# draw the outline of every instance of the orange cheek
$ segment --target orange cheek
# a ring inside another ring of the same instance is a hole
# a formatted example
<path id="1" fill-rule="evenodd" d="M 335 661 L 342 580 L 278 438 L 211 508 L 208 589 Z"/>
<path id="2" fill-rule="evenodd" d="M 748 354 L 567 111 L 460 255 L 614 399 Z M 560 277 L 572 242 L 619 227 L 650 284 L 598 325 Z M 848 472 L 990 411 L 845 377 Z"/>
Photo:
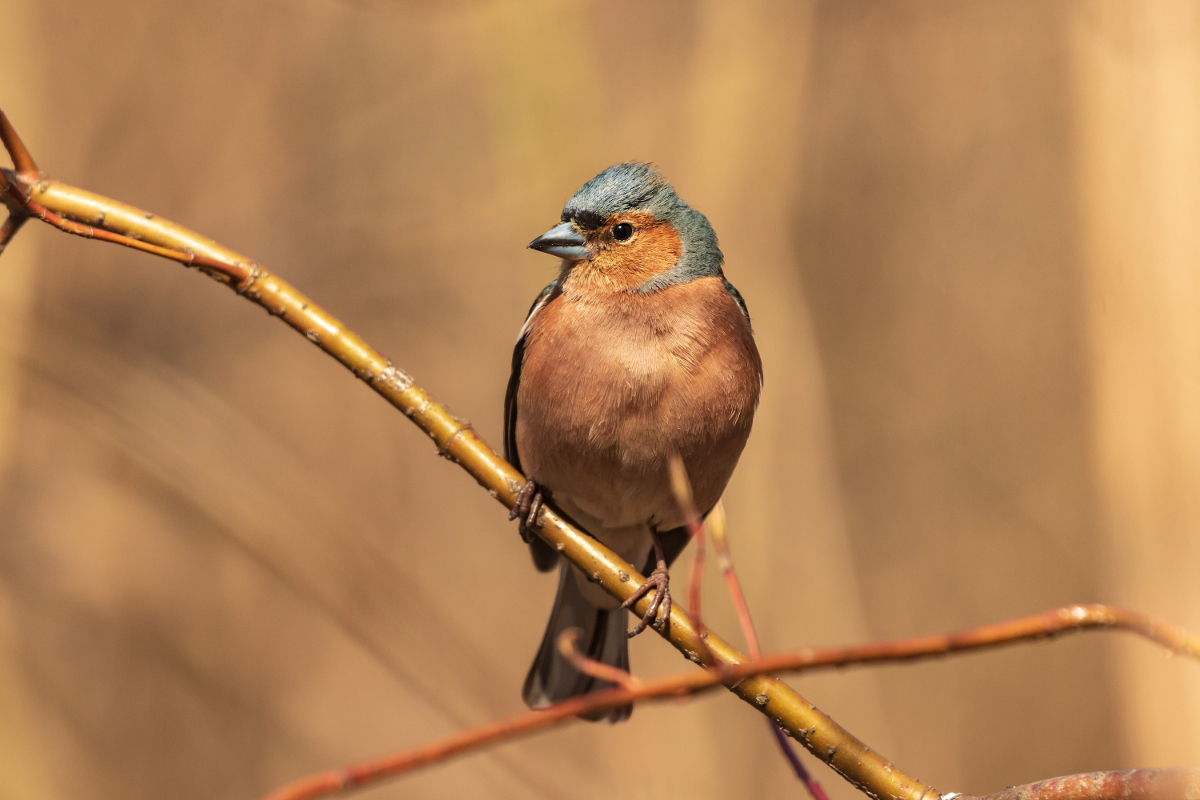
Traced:
<path id="1" fill-rule="evenodd" d="M 594 258 L 578 275 L 580 288 L 584 287 L 622 291 L 638 286 L 656 275 L 669 270 L 676 264 L 682 252 L 682 244 L 678 234 L 671 224 L 640 215 L 632 216 L 628 220 L 636 226 L 638 231 L 635 239 L 627 244 L 613 243 Z"/>
<path id="2" fill-rule="evenodd" d="M 682 244 L 680 238 L 673 225 L 663 222 L 656 222 L 643 228 L 640 234 L 630 246 L 632 258 L 649 268 L 651 276 L 670 270 L 676 264 L 682 253 Z"/>

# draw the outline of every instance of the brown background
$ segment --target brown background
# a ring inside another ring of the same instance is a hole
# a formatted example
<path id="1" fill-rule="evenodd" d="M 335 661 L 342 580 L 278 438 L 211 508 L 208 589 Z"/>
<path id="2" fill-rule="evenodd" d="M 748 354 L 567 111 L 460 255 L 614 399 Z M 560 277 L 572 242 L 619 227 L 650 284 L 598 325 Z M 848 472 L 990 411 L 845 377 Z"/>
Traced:
<path id="1" fill-rule="evenodd" d="M 1128 604 L 1200 630 L 1200 9 L 1196 2 L 610 2 L 76 2 L 1 0 L 0 101 L 51 175 L 171 217 L 258 259 L 322 302 L 497 444 L 510 348 L 527 306 L 556 265 L 522 246 L 552 223 L 573 189 L 611 162 L 649 158 L 713 221 L 756 326 L 768 378 L 754 434 L 726 498 L 740 571 L 768 649 L 893 637 L 980 624 L 1079 600 Z M 541 633 L 555 581 L 535 574 L 504 512 L 402 417 L 288 329 L 214 283 L 158 259 L 28 226 L 0 263 L 0 798 L 251 798 L 298 774 L 412 744 L 521 709 L 518 688 Z M 794 685 L 878 750 L 943 790 L 986 791 L 1059 773 L 1200 762 L 1200 668 L 1126 636 L 1097 634 L 945 662 L 795 679 Z M 620 728 L 580 725 L 451 763 L 366 794 L 371 797 L 801 797 L 755 714 L 725 695 L 687 705 L 646 707 Z M 635 671 L 650 675 L 685 666 L 672 649 L 649 635 L 632 644 Z M 734 636 L 735 621 L 713 572 L 706 594 L 712 625 Z M 835 799 L 857 793 L 818 767 Z"/>

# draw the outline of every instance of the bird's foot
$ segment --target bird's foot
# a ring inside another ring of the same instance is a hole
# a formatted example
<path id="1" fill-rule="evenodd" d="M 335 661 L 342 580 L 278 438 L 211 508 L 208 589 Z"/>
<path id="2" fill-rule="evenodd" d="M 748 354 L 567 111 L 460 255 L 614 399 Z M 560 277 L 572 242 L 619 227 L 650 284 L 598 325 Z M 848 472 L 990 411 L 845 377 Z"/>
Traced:
<path id="1" fill-rule="evenodd" d="M 518 493 L 510 513 L 509 520 L 519 519 L 519 532 L 523 541 L 528 544 L 532 541 L 535 535 L 533 531 L 540 523 L 538 517 L 546 500 L 551 496 L 549 490 L 542 487 L 532 480 L 527 480 Z"/>
<path id="2" fill-rule="evenodd" d="M 655 594 L 639 624 L 626 635 L 630 638 L 642 632 L 649 624 L 660 630 L 670 618 L 672 603 L 669 588 L 669 572 L 665 564 L 660 561 L 659 565 L 655 568 L 640 587 L 622 603 L 621 608 L 630 608 L 653 588 Z"/>

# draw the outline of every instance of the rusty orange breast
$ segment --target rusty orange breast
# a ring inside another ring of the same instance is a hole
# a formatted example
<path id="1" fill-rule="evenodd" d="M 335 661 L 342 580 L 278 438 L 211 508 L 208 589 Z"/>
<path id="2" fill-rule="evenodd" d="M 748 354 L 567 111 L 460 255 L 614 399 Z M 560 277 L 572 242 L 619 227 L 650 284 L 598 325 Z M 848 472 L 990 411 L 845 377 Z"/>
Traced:
<path id="1" fill-rule="evenodd" d="M 669 490 L 666 463 L 672 453 L 680 453 L 691 475 L 698 504 L 706 509 L 717 502 L 747 439 L 761 384 L 761 364 L 747 320 L 718 277 L 706 277 L 649 293 L 566 291 L 538 313 L 528 333 L 519 394 L 516 441 L 527 474 L 610 527 L 645 522 L 672 526 L 681 522 Z"/>

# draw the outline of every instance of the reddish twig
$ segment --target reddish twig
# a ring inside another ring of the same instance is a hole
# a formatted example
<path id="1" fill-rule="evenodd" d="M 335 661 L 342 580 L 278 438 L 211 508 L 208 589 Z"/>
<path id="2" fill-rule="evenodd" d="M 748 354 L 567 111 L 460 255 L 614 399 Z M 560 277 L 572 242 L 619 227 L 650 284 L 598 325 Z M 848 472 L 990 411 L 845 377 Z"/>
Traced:
<path id="1" fill-rule="evenodd" d="M 839 667 L 915 660 L 995 647 L 1022 641 L 1056 638 L 1065 634 L 1088 630 L 1115 629 L 1135 633 L 1159 644 L 1173 653 L 1200 659 L 1200 639 L 1180 628 L 1150 615 L 1101 604 L 1068 606 L 1006 622 L 949 633 L 880 643 L 834 648 L 806 649 L 795 653 L 764 657 L 757 663 L 774 664 L 781 670 L 791 670 L 804 666 L 806 656 L 810 666 Z"/>
<path id="2" fill-rule="evenodd" d="M 707 518 L 707 526 L 712 536 L 717 553 L 719 566 L 725 578 L 752 659 L 758 660 L 762 654 L 754 625 L 734 566 L 726 533 L 726 518 L 722 502 L 718 502 Z M 804 785 L 814 800 L 830 800 L 821 785 L 806 767 L 782 728 L 772 720 L 768 720 L 768 726 L 780 749 L 796 776 Z"/>
<path id="3" fill-rule="evenodd" d="M 761 653 L 755 629 L 732 559 L 726 535 L 726 516 L 722 505 L 719 501 L 707 518 L 708 527 L 713 539 L 718 558 L 718 565 L 726 580 L 729 592 L 737 614 L 741 628 L 746 639 L 750 656 L 756 659 L 760 657 Z"/>
<path id="4" fill-rule="evenodd" d="M 723 685 L 733 685 L 753 675 L 780 672 L 796 672 L 864 664 L 906 661 L 1042 638 L 1050 638 L 1074 631 L 1113 628 L 1135 632 L 1177 653 L 1200 659 L 1200 640 L 1177 627 L 1144 614 L 1101 605 L 1067 607 L 1016 620 L 943 635 L 856 646 L 809 649 L 763 657 L 752 662 L 638 681 L 575 697 L 561 703 L 462 731 L 444 740 L 345 768 L 323 772 L 297 781 L 269 795 L 267 800 L 306 800 L 333 795 L 438 763 L 501 741 L 507 741 L 561 724 L 586 714 L 636 702 L 689 696 Z M 1141 800 L 1152 796 L 1138 793 L 1089 794 L 1084 787 L 1109 787 L 1115 772 L 1046 781 L 990 796 L 985 800 Z M 943 794 L 941 800 L 971 800 L 960 795 Z M 1122 785 L 1140 787 L 1143 783 L 1125 781 Z M 1199 781 L 1200 771 L 1185 773 Z M 1157 773 L 1163 771 L 1143 770 L 1134 773 Z M 613 675 L 596 676 L 613 681 Z"/>
<path id="5" fill-rule="evenodd" d="M 252 266 L 231 264 L 207 257 L 150 244 L 127 236 L 66 219 L 50 211 L 29 196 L 15 183 L 0 171 L 0 190 L 19 204 L 27 215 L 36 218 L 65 232 L 91 239 L 97 239 L 121 245 L 179 262 L 186 266 L 197 267 L 228 278 L 231 283 L 240 286 L 253 279 L 255 274 Z"/>
<path id="6" fill-rule="evenodd" d="M 41 179 L 42 175 L 29 151 L 4 113 L 0 110 L 0 139 L 14 163 L 13 178 L 0 169 L 0 194 L 10 208 L 10 217 L 0 229 L 0 253 L 28 217 L 34 217 L 65 232 L 87 238 L 111 242 L 179 262 L 187 266 L 197 267 L 227 278 L 239 287 L 256 277 L 252 266 L 230 264 L 204 256 L 142 242 L 134 238 L 67 219 L 50 211 L 29 196 L 20 183 L 33 184 Z"/>
<path id="7" fill-rule="evenodd" d="M 34 181 L 41 177 L 41 173 L 28 150 L 5 114 L 0 110 L 0 140 L 13 162 L 15 176 L 27 181 Z M 4 252 L 5 248 L 23 225 L 30 215 L 15 195 L 10 196 L 10 182 L 6 175 L 0 172 L 0 198 L 9 208 L 9 214 L 0 228 L 0 255 Z"/>
<path id="8" fill-rule="evenodd" d="M 32 181 L 40 177 L 41 173 L 27 148 L 4 113 L 0 110 L 0 139 L 13 161 L 15 173 L 23 180 Z"/>
<path id="9" fill-rule="evenodd" d="M 977 798 L 962 797 L 961 800 L 1187 800 L 1200 796 L 1200 770 L 1184 768 L 1167 768 L 1088 773 L 1060 777 L 1021 786 L 1010 787 L 1003 791 Z M 944 793 L 940 800 L 960 800 Z"/>
<path id="10" fill-rule="evenodd" d="M 768 721 L 771 732 L 783 754 L 799 781 L 801 781 L 810 795 L 815 800 L 829 800 L 828 796 L 820 783 L 809 771 L 787 737 L 783 729 L 772 721 Z"/>
<path id="11" fill-rule="evenodd" d="M 701 593 L 703 569 L 706 557 L 704 528 L 703 523 L 696 509 L 692 489 L 681 457 L 677 454 L 672 454 L 668 463 L 671 488 L 677 503 L 684 516 L 691 541 L 696 549 L 689 579 L 689 612 L 698 628 L 703 640 L 706 629 L 702 620 L 701 607 Z M 709 663 L 712 659 L 706 658 L 704 663 Z"/>
<path id="12" fill-rule="evenodd" d="M 577 643 L 581 632 L 581 628 L 568 628 L 560 634 L 557 644 L 560 654 L 579 672 L 626 689 L 634 689 L 642 685 L 641 680 L 624 670 L 584 656 L 578 648 Z"/>
<path id="13" fill-rule="evenodd" d="M 27 214 L 13 211 L 9 214 L 0 228 L 0 254 L 3 253 L 7 245 L 28 218 Z"/>
<path id="14" fill-rule="evenodd" d="M 635 686 L 618 686 L 581 695 L 543 709 L 524 712 L 500 721 L 485 724 L 455 734 L 441 741 L 344 768 L 320 773 L 294 782 L 270 794 L 266 800 L 305 800 L 337 794 L 434 764 L 494 743 L 510 740 L 572 721 L 579 716 L 639 701 L 690 695 L 719 686 L 724 676 L 733 680 L 759 673 L 754 664 L 742 664 L 724 671 L 700 670 L 641 682 Z"/>

